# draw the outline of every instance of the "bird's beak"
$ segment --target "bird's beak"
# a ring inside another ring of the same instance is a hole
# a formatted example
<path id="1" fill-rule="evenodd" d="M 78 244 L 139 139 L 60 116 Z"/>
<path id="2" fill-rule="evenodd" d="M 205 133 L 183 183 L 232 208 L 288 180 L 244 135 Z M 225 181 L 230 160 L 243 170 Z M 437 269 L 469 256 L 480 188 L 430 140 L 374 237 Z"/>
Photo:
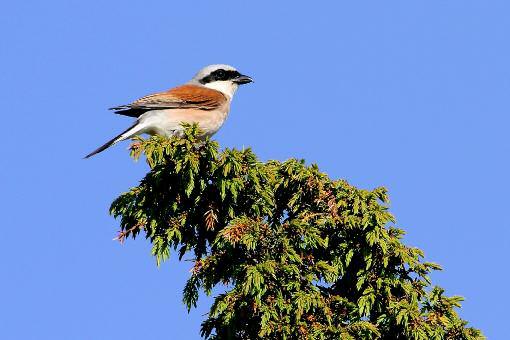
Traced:
<path id="1" fill-rule="evenodd" d="M 250 77 L 245 75 L 241 75 L 232 80 L 237 84 L 241 85 L 243 84 L 247 84 L 253 82 L 253 79 Z"/>

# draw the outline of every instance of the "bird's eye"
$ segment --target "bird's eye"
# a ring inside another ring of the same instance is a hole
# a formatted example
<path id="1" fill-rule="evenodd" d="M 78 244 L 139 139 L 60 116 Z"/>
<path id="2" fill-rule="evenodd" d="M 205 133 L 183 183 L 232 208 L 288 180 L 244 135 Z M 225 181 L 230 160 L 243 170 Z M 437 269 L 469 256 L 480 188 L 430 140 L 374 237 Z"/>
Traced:
<path id="1" fill-rule="evenodd" d="M 223 69 L 219 69 L 221 70 L 217 70 L 216 73 L 217 79 L 221 80 L 225 80 L 226 73 L 225 72 Z"/>

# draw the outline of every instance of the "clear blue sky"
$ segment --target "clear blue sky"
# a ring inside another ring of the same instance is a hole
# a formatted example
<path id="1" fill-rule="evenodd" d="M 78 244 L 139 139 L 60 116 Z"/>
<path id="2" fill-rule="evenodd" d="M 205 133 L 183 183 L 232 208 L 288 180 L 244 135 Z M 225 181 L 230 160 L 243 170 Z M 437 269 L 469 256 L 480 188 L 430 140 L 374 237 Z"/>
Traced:
<path id="1" fill-rule="evenodd" d="M 2 234 L 0 238 L 0 339 L 197 339 L 201 320 L 211 300 L 203 298 L 198 309 L 187 314 L 180 295 L 191 264 L 172 259 L 158 269 L 143 238 L 120 245 L 112 240 L 119 226 L 108 214 L 109 203 L 119 194 L 138 183 L 148 166 L 130 161 L 125 142 L 92 159 L 82 160 L 84 155 L 131 124 L 130 118 L 116 116 L 105 109 L 187 81 L 200 67 L 213 63 L 230 63 L 257 81 L 240 89 L 234 101 L 230 117 L 216 137 L 222 146 L 238 147 L 251 146 L 263 160 L 299 157 L 316 163 L 333 178 L 343 178 L 356 185 L 368 189 L 383 185 L 389 189 L 398 225 L 407 230 L 406 243 L 424 249 L 427 259 L 442 264 L 446 270 L 432 276 L 435 283 L 444 286 L 449 294 L 467 298 L 460 314 L 492 339 L 503 339 L 508 328 L 509 232 L 510 153 L 509 128 L 510 91 L 509 2 L 500 0 L 302 2 L 246 1 L 87 1 L 4 1 L 0 18 L 0 99 L 2 110 L 1 198 Z"/>

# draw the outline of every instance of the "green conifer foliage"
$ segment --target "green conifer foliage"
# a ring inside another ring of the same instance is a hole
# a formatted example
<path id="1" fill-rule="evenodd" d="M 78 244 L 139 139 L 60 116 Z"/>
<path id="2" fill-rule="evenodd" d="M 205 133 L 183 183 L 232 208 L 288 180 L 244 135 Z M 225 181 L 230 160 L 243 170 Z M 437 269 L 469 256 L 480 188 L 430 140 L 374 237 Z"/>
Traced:
<path id="1" fill-rule="evenodd" d="M 226 149 L 220 152 L 217 143 L 208 139 L 200 140 L 197 126 L 188 126 L 184 138 L 165 138 L 156 136 L 146 140 L 140 139 L 132 146 L 131 153 L 136 160 L 144 153 L 151 170 L 138 185 L 116 199 L 111 206 L 111 213 L 121 221 L 120 240 L 143 233 L 149 240 L 158 265 L 169 257 L 172 250 L 181 260 L 185 255 L 193 257 L 194 265 L 183 293 L 183 300 L 189 309 L 196 306 L 200 290 L 212 295 L 213 287 L 222 286 L 225 292 L 215 296 L 209 313 L 201 328 L 202 337 L 211 339 L 484 339 L 480 331 L 471 327 L 455 313 L 463 298 L 443 296 L 443 288 L 431 285 L 428 275 L 432 270 L 440 270 L 439 265 L 423 261 L 423 251 L 402 244 L 403 231 L 394 226 L 394 219 L 388 210 L 388 196 L 384 187 L 369 191 L 356 188 L 343 180 L 332 180 L 314 165 L 308 166 L 301 160 L 260 162 L 250 149 L 240 150 Z"/>

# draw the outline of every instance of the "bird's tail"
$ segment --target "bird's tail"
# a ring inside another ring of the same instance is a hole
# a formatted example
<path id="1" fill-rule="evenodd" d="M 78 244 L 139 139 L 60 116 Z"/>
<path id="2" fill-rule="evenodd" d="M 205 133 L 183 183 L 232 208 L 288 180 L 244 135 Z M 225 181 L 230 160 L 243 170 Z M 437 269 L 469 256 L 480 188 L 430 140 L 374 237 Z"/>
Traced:
<path id="1" fill-rule="evenodd" d="M 124 131 L 95 150 L 84 157 L 85 159 L 95 155 L 105 150 L 118 142 L 129 138 L 135 135 L 143 129 L 143 126 L 137 120 L 137 122 Z"/>

